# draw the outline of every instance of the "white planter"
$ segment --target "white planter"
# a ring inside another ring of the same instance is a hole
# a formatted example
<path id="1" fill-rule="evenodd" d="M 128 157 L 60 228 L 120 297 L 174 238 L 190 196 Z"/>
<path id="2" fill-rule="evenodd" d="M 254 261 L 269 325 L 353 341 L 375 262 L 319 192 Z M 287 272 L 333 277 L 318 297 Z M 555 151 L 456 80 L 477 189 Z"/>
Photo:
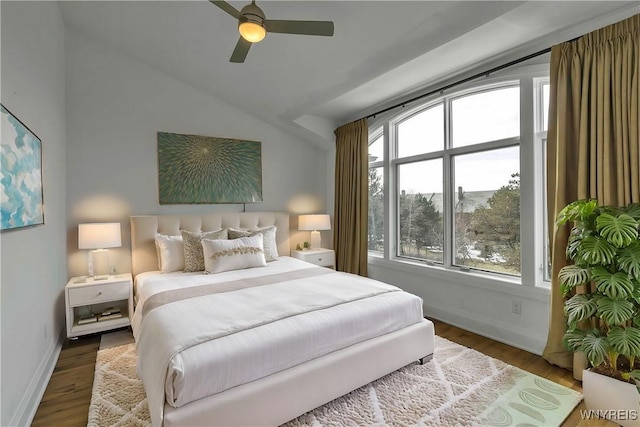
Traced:
<path id="1" fill-rule="evenodd" d="M 624 427 L 636 427 L 640 426 L 640 395 L 635 385 L 623 382 L 609 377 L 594 373 L 589 370 L 584 370 L 583 375 L 583 392 L 586 409 L 593 412 L 585 414 L 585 418 L 598 419 L 606 418 Z"/>

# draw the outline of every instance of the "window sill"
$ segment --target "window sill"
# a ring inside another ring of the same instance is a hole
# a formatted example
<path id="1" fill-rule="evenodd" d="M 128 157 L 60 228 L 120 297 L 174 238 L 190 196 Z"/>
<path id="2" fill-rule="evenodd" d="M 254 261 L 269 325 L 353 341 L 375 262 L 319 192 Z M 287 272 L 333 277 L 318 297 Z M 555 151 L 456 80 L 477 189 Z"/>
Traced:
<path id="1" fill-rule="evenodd" d="M 493 275 L 477 273 L 473 271 L 460 271 L 451 269 L 447 269 L 436 265 L 428 265 L 423 263 L 400 259 L 387 260 L 380 255 L 369 253 L 368 262 L 370 265 L 393 269 L 398 271 L 459 283 L 492 291 L 498 291 L 518 296 L 522 296 L 541 301 L 548 301 L 550 293 L 550 288 L 542 286 L 532 286 L 522 285 L 519 279 Z"/>

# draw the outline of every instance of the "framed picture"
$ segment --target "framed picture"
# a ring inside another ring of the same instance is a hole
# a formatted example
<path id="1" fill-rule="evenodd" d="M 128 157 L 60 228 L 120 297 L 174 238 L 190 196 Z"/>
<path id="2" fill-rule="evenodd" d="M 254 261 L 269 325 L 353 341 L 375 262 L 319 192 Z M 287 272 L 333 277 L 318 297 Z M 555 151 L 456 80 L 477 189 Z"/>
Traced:
<path id="1" fill-rule="evenodd" d="M 262 201 L 261 143 L 256 141 L 241 140 L 195 135 L 158 132 L 157 137 L 158 150 L 159 196 L 160 204 L 203 204 L 226 203 L 250 203 Z"/>
<path id="2" fill-rule="evenodd" d="M 42 144 L 40 139 L 23 123 L 2 105 L 0 103 L 1 115 L 0 167 L 1 227 L 2 231 L 44 224 L 42 172 Z"/>

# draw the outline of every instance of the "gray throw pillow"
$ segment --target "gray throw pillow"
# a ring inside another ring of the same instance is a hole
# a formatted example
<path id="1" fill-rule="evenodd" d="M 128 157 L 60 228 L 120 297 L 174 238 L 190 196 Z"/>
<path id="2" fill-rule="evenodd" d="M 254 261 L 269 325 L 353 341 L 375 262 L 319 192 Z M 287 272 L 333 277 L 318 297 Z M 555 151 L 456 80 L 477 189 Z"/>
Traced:
<path id="1" fill-rule="evenodd" d="M 276 233 L 277 229 L 275 225 L 261 229 L 249 230 L 243 230 L 230 228 L 228 231 L 228 235 L 229 239 L 234 239 L 244 237 L 250 237 L 259 234 L 263 234 L 263 244 L 266 262 L 274 261 L 279 258 L 278 250 L 276 240 Z"/>
<path id="2" fill-rule="evenodd" d="M 181 230 L 184 247 L 184 272 L 191 272 L 202 271 L 205 269 L 202 242 L 202 239 L 218 240 L 219 239 L 228 239 L 228 234 L 227 229 L 222 229 L 214 231 L 197 233 L 185 230 Z"/>

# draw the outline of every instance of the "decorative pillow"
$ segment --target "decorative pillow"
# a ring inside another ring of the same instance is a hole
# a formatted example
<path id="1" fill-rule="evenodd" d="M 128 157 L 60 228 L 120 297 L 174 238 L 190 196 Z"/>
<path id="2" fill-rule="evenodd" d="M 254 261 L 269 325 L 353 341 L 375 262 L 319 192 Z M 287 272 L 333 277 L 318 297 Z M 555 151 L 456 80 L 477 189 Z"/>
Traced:
<path id="1" fill-rule="evenodd" d="M 184 248 L 182 236 L 173 236 L 158 234 L 156 234 L 155 239 L 156 248 L 158 256 L 158 265 L 161 272 L 166 273 L 176 271 L 180 271 L 184 269 Z"/>
<path id="2" fill-rule="evenodd" d="M 263 234 L 256 234 L 255 236 L 238 238 L 233 240 L 216 240 L 202 239 L 202 246 L 204 255 L 205 271 L 208 273 L 217 273 L 232 270 L 266 266 L 266 262 L 263 247 Z"/>
<path id="3" fill-rule="evenodd" d="M 276 240 L 276 233 L 277 229 L 276 226 L 271 226 L 260 229 L 248 230 L 235 229 L 231 228 L 228 230 L 229 239 L 234 239 L 253 236 L 259 234 L 263 234 L 263 241 L 265 257 L 267 262 L 273 261 L 279 258 L 278 250 Z"/>
<path id="4" fill-rule="evenodd" d="M 201 243 L 202 239 L 227 239 L 228 237 L 227 229 L 213 231 L 200 233 L 181 230 L 184 246 L 184 271 L 187 272 L 204 271 L 204 266 L 203 249 Z"/>

